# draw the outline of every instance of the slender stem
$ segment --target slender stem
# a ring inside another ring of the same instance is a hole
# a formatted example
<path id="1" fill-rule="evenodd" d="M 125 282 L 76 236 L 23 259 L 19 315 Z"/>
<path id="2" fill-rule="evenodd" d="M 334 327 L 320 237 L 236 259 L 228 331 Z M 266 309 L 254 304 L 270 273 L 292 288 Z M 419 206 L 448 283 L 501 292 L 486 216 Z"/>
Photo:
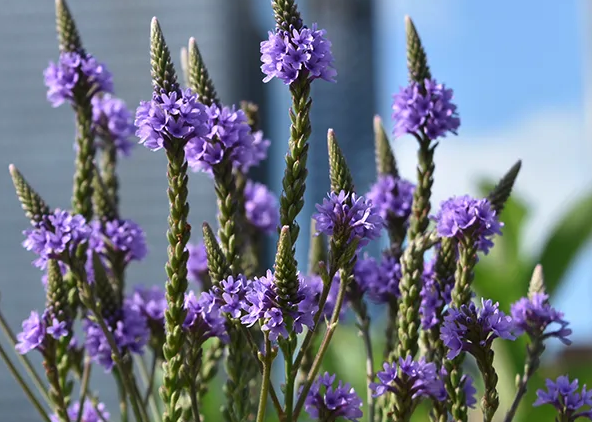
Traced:
<path id="1" fill-rule="evenodd" d="M 153 391 L 147 390 L 151 392 L 148 396 L 148 404 L 154 420 L 159 422 L 162 421 L 162 416 L 156 402 L 156 397 Z M 141 356 L 137 356 L 137 360 L 140 371 L 140 375 L 144 384 L 148 385 L 150 377 L 148 373 L 148 369 L 146 364 L 144 360 Z M 142 403 L 143 406 L 146 406 L 146 403 Z"/>
<path id="2" fill-rule="evenodd" d="M 39 413 L 44 422 L 52 422 L 41 404 L 37 399 L 22 377 L 19 372 L 14 365 L 10 360 L 6 352 L 0 342 L 0 355 L 6 364 L 10 372 L 25 393 L 27 397 L 35 408 Z"/>
<path id="3" fill-rule="evenodd" d="M 51 403 L 47 392 L 47 388 L 44 384 L 40 376 L 32 365 L 30 361 L 26 356 L 27 355 L 16 354 L 18 359 L 21 363 L 35 386 L 45 401 L 49 404 Z M 17 343 L 16 337 L 7 322 L 2 312 L 0 310 L 0 326 L 5 336 L 9 341 L 12 347 L 15 347 Z"/>
<path id="4" fill-rule="evenodd" d="M 85 361 L 81 383 L 79 401 L 79 410 L 76 418 L 76 422 L 81 422 L 82 420 L 84 405 L 88 391 L 89 384 L 92 366 L 91 360 L 87 358 Z"/>
<path id="5" fill-rule="evenodd" d="M 374 366 L 372 345 L 370 331 L 370 318 L 368 314 L 364 303 L 363 303 L 361 299 L 353 302 L 353 306 L 358 318 L 358 327 L 362 336 L 366 354 L 366 374 L 367 392 L 368 414 L 368 422 L 374 422 L 375 416 L 375 400 L 373 396 L 373 392 L 370 386 L 373 381 L 374 383 Z"/>
<path id="6" fill-rule="evenodd" d="M 297 420 L 300 412 L 304 404 L 305 399 L 319 370 L 324 356 L 327 350 L 333 335 L 337 327 L 341 310 L 345 295 L 347 278 L 344 273 L 340 278 L 340 284 L 335 306 L 331 319 L 329 323 L 320 347 L 310 372 L 299 396 L 294 412 L 295 420 Z"/>
<path id="7" fill-rule="evenodd" d="M 283 350 L 284 354 L 286 383 L 285 392 L 285 411 L 286 421 L 289 422 L 296 421 L 297 419 L 293 419 L 293 414 L 294 409 L 293 405 L 294 399 L 294 389 L 295 375 L 293 369 L 293 354 L 291 338 L 287 342 L 287 346 Z"/>
<path id="8" fill-rule="evenodd" d="M 193 417 L 193 421 L 196 422 L 200 422 L 201 420 L 198 403 L 198 398 L 197 400 L 198 393 L 195 382 L 191 382 L 193 383 L 190 383 L 190 393 L 191 397 L 190 401 L 191 403 L 191 409 Z"/>
<path id="9" fill-rule="evenodd" d="M 156 369 L 157 361 L 157 357 L 156 353 L 153 353 L 153 357 L 151 363 L 151 365 L 150 374 L 147 380 L 147 385 L 145 394 L 141 404 L 144 406 L 146 406 L 149 400 L 153 393 L 153 387 Z"/>
<path id="10" fill-rule="evenodd" d="M 265 336 L 265 345 L 263 361 L 263 370 L 262 383 L 259 402 L 257 417 L 256 422 L 264 422 L 267 404 L 267 398 L 270 384 L 271 376 L 271 372 L 273 359 L 270 340 L 269 339 L 269 335 L 266 331 Z"/>
<path id="11" fill-rule="evenodd" d="M 128 417 L 128 404 L 127 400 L 125 387 L 123 385 L 122 377 L 118 370 L 114 370 L 114 376 L 118 389 L 119 400 L 119 404 L 121 416 L 121 422 L 128 422 L 129 418 Z"/>
<path id="12" fill-rule="evenodd" d="M 150 421 L 150 417 L 148 415 L 146 408 L 146 406 L 142 405 L 142 399 L 139 387 L 138 386 L 136 378 L 132 376 L 130 379 L 133 387 L 133 391 L 135 398 L 136 401 L 140 404 L 139 408 L 142 415 L 142 420 L 148 422 Z M 130 374 L 133 373 L 133 370 L 130 364 Z"/>

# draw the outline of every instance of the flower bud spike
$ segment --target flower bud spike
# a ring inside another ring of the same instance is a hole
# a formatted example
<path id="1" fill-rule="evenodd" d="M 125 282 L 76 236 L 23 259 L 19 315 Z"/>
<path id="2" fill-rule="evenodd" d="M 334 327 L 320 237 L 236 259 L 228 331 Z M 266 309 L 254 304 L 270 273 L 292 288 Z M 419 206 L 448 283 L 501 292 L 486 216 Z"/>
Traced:
<path id="1" fill-rule="evenodd" d="M 431 73 L 427 61 L 427 57 L 419 36 L 414 24 L 410 17 L 406 15 L 405 19 L 407 44 L 407 62 L 410 80 L 418 83 L 423 84 L 426 79 L 431 79 Z"/>
<path id="2" fill-rule="evenodd" d="M 390 141 L 382 123 L 380 116 L 376 115 L 373 122 L 375 141 L 375 153 L 377 173 L 378 176 L 385 175 L 390 175 L 395 178 L 399 178 L 399 174 L 395 157 L 392 149 L 390 145 Z"/>
<path id="3" fill-rule="evenodd" d="M 75 22 L 67 5 L 65 0 L 56 0 L 56 19 L 57 29 L 60 47 L 60 51 L 65 52 L 77 52 L 83 55 L 84 51 L 82 44 Z"/>
<path id="4" fill-rule="evenodd" d="M 50 213 L 50 208 L 35 190 L 30 185 L 14 165 L 10 163 L 9 170 L 15 189 L 17 196 L 26 215 L 31 221 L 31 223 L 35 223 L 41 221 L 42 217 Z"/>
<path id="5" fill-rule="evenodd" d="M 284 302 L 297 303 L 297 295 L 299 287 L 299 282 L 297 274 L 296 262 L 294 258 L 290 234 L 289 226 L 283 226 L 280 233 L 274 267 L 275 271 L 274 281 L 278 289 L 279 296 Z"/>
<path id="6" fill-rule="evenodd" d="M 257 104 L 247 101 L 241 101 L 240 106 L 243 111 L 247 117 L 249 126 L 251 127 L 251 131 L 254 132 L 258 131 L 260 128 L 260 118 L 259 107 Z"/>
<path id="7" fill-rule="evenodd" d="M 348 193 L 354 191 L 354 186 L 352 177 L 344 156 L 339 146 L 333 129 L 329 129 L 327 138 L 331 186 L 331 191 L 337 193 L 343 190 Z"/>
<path id="8" fill-rule="evenodd" d="M 118 213 L 115 205 L 108 192 L 102 177 L 97 170 L 95 172 L 93 179 L 93 200 L 94 212 L 97 217 L 106 221 L 111 221 L 118 218 Z"/>
<path id="9" fill-rule="evenodd" d="M 220 283 L 220 281 L 226 279 L 231 273 L 231 269 L 217 240 L 212 229 L 207 223 L 203 223 L 202 227 L 204 242 L 206 248 L 209 273 L 213 284 L 216 285 Z"/>
<path id="10" fill-rule="evenodd" d="M 171 56 L 158 21 L 155 16 L 151 23 L 151 32 L 150 37 L 151 41 L 150 50 L 151 68 L 152 82 L 155 92 L 159 94 L 163 89 L 166 93 L 178 90 L 176 75 Z"/>
<path id="11" fill-rule="evenodd" d="M 192 37 L 189 39 L 188 50 L 188 67 L 189 81 L 188 85 L 190 89 L 199 95 L 199 101 L 206 105 L 218 104 L 220 102 L 218 98 L 212 81 L 209 75 L 203 59 L 197 45 L 196 39 Z"/>
<path id="12" fill-rule="evenodd" d="M 493 209 L 495 210 L 498 215 L 502 212 L 506 202 L 510 196 L 517 177 L 521 168 L 521 159 L 515 163 L 501 179 L 491 192 L 488 197 Z"/>
<path id="13" fill-rule="evenodd" d="M 277 26 L 284 30 L 289 31 L 292 25 L 295 29 L 300 29 L 303 25 L 300 15 L 294 0 L 272 0 L 272 6 Z"/>

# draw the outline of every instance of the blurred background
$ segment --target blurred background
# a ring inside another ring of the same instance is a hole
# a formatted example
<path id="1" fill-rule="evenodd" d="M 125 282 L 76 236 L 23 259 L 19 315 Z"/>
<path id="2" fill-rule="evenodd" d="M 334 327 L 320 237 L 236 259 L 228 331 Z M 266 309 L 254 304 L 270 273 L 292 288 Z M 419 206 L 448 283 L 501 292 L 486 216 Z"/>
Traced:
<path id="1" fill-rule="evenodd" d="M 308 218 L 329 187 L 325 135 L 333 127 L 352 168 L 358 191 L 364 193 L 375 178 L 372 117 L 379 113 L 390 131 L 391 95 L 407 82 L 403 16 L 410 14 L 420 32 L 434 77 L 454 89 L 462 123 L 458 137 L 444 138 L 437 150 L 433 206 L 453 194 L 479 194 L 494 182 L 519 158 L 524 163 L 511 201 L 501 218 L 507 225 L 492 254 L 480 263 L 475 284 L 479 294 L 499 300 L 504 311 L 525 292 L 534 264 L 543 263 L 554 305 L 563 310 L 573 329 L 574 344 L 567 349 L 551 342 L 541 371 L 523 405 L 518 420 L 553 421 L 552 409 L 531 408 L 535 390 L 545 378 L 568 372 L 592 385 L 592 252 L 589 239 L 592 232 L 592 119 L 592 6 L 585 0 L 551 2 L 503 0 L 490 4 L 469 1 L 391 0 L 305 0 L 299 2 L 305 21 L 327 29 L 336 61 L 338 84 L 315 82 L 313 92 L 313 123 L 307 203 L 301 223 L 307 234 Z M 113 71 L 116 93 L 133 108 L 150 94 L 148 39 L 150 18 L 157 15 L 175 59 L 190 36 L 195 36 L 223 102 L 232 104 L 244 99 L 260 104 L 265 135 L 272 140 L 269 162 L 256 175 L 279 194 L 288 136 L 288 91 L 276 80 L 264 86 L 259 68 L 259 43 L 274 25 L 268 0 L 177 0 L 174 7 L 161 0 L 104 0 L 100 2 L 69 1 L 86 48 Z M 42 274 L 30 265 L 33 256 L 20 247 L 27 222 L 16 199 L 6 167 L 13 162 L 53 207 L 69 207 L 73 169 L 74 116 L 67 106 L 53 110 L 45 99 L 42 71 L 58 55 L 53 2 L 4 0 L 0 12 L 0 93 L 0 130 L 4 152 L 0 156 L 0 249 L 0 308 L 16 331 L 31 309 L 43 308 Z M 150 259 L 129 268 L 129 283 L 164 283 L 166 204 L 165 156 L 138 146 L 130 159 L 121 161 L 122 215 L 137 221 L 146 231 L 150 248 Z M 327 363 L 327 370 L 339 370 L 363 394 L 363 351 L 353 326 L 340 329 Z M 4 367 L 0 363 L 0 408 L 2 421 L 36 421 L 36 415 Z M 501 344 L 497 353 L 502 410 L 513 395 L 513 377 L 522 367 L 525 343 Z M 215 197 L 210 179 L 199 175 L 191 175 L 191 223 L 215 222 Z M 401 137 L 393 145 L 404 178 L 415 178 L 415 141 Z M 95 387 L 104 401 L 115 411 L 115 390 L 97 370 Z M 211 396 L 206 411 L 216 420 L 219 398 Z M 375 310 L 376 338 L 380 342 L 382 310 Z M 304 235 L 298 248 L 300 261 L 305 263 L 307 240 Z"/>

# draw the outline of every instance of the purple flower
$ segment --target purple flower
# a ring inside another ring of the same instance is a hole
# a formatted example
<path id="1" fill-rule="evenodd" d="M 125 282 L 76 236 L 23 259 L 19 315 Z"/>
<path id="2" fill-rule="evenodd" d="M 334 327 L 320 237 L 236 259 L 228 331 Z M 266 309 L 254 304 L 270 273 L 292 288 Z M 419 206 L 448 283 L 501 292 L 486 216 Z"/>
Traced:
<path id="1" fill-rule="evenodd" d="M 377 208 L 379 214 L 386 222 L 390 216 L 391 218 L 397 218 L 405 220 L 410 216 L 415 185 L 404 179 L 396 178 L 391 175 L 381 175 L 368 193 L 367 198 L 371 201 L 373 206 Z"/>
<path id="2" fill-rule="evenodd" d="M 245 198 L 245 210 L 247 219 L 250 224 L 260 230 L 266 233 L 272 233 L 276 230 L 279 223 L 279 204 L 276 196 L 263 184 L 248 180 L 246 184 L 244 192 Z"/>
<path id="3" fill-rule="evenodd" d="M 97 236 L 97 241 L 93 248 L 96 252 L 105 256 L 111 250 L 124 255 L 124 261 L 126 264 L 133 260 L 143 260 L 147 254 L 147 248 L 145 234 L 139 225 L 131 220 L 113 220 L 105 223 L 103 228 L 99 222 L 94 222 L 93 227 Z"/>
<path id="4" fill-rule="evenodd" d="M 94 422 L 109 421 L 110 415 L 103 403 L 98 403 L 95 407 L 90 400 L 86 399 L 83 406 L 81 422 Z M 79 412 L 80 406 L 79 402 L 76 402 L 70 406 L 67 411 L 68 416 L 71 421 L 76 421 Z M 51 422 L 60 422 L 61 419 L 55 414 L 50 416 Z"/>
<path id="5" fill-rule="evenodd" d="M 46 332 L 46 328 L 42 319 L 36 311 L 32 311 L 29 317 L 23 321 L 22 326 L 23 331 L 17 335 L 17 339 L 18 343 L 16 344 L 15 348 L 19 354 L 25 354 L 34 349 L 42 350 Z"/>
<path id="6" fill-rule="evenodd" d="M 521 298 L 515 303 L 511 305 L 511 313 L 516 329 L 516 334 L 518 335 L 524 332 L 531 336 L 537 337 L 542 336 L 543 338 L 556 337 L 566 345 L 570 345 L 571 341 L 566 337 L 572 334 L 572 330 L 566 327 L 570 324 L 563 319 L 563 313 L 556 310 L 551 306 L 548 300 L 549 296 L 543 293 L 535 293 L 530 299 L 526 298 Z M 545 333 L 546 328 L 552 323 L 556 323 L 560 326 L 557 330 Z"/>
<path id="7" fill-rule="evenodd" d="M 250 160 L 245 162 L 241 169 L 244 174 L 247 174 L 250 168 L 258 166 L 261 162 L 267 158 L 268 149 L 271 143 L 268 139 L 263 139 L 263 132 L 259 130 L 253 133 L 253 138 L 250 150 L 251 149 Z"/>
<path id="8" fill-rule="evenodd" d="M 153 286 L 149 288 L 145 286 L 136 286 L 133 293 L 125 301 L 125 306 L 134 308 L 138 311 L 150 322 L 155 322 L 163 326 L 165 321 L 165 312 L 167 305 L 164 289 L 158 286 Z"/>
<path id="9" fill-rule="evenodd" d="M 381 262 L 378 263 L 371 258 L 364 263 L 366 271 L 364 276 L 361 274 L 359 266 L 357 272 L 354 268 L 354 276 L 357 282 L 362 285 L 362 289 L 368 292 L 369 298 L 376 303 L 385 304 L 397 299 L 400 295 L 399 284 L 401 277 L 401 267 L 397 259 L 388 255 L 384 255 Z"/>
<path id="10" fill-rule="evenodd" d="M 217 337 L 224 341 L 228 341 L 225 323 L 226 321 L 220 310 L 219 301 L 215 295 L 208 292 L 202 292 L 198 299 L 191 290 L 185 297 L 185 309 L 188 311 L 183 326 L 186 331 L 190 332 L 197 336 L 204 342 L 208 339 L 213 337 Z"/>
<path id="11" fill-rule="evenodd" d="M 475 387 L 474 388 L 474 383 L 473 379 L 470 375 L 464 374 L 461 378 L 462 387 L 465 396 L 466 404 L 468 408 L 475 408 L 477 401 L 475 397 L 477 391 Z"/>
<path id="12" fill-rule="evenodd" d="M 90 97 L 100 92 L 112 92 L 113 87 L 111 74 L 104 65 L 98 62 L 89 54 L 82 55 L 76 52 L 62 52 L 57 63 L 50 62 L 49 66 L 44 72 L 44 82 L 48 89 L 47 98 L 53 107 L 57 107 L 66 101 L 73 101 L 75 89 L 85 80 L 84 89 L 87 90 L 86 95 Z"/>
<path id="13" fill-rule="evenodd" d="M 559 376 L 555 382 L 549 379 L 546 380 L 547 391 L 541 389 L 537 391 L 537 399 L 534 404 L 534 406 L 549 404 L 555 407 L 558 411 L 560 416 L 557 420 L 566 421 L 570 422 L 582 417 L 592 420 L 592 411 L 590 408 L 586 409 L 582 409 L 583 406 L 592 406 L 592 390 L 587 390 L 586 385 L 583 385 L 581 392 L 578 392 L 579 388 L 579 383 L 577 379 L 570 381 L 568 376 Z"/>
<path id="14" fill-rule="evenodd" d="M 446 305 L 450 303 L 451 297 L 451 293 L 454 283 L 454 279 L 452 276 L 447 280 L 436 280 L 434 269 L 437 257 L 437 253 L 432 260 L 424 263 L 423 284 L 420 293 L 421 300 L 420 311 L 422 327 L 425 330 L 429 330 L 441 322 L 441 315 L 435 311 L 442 309 Z"/>
<path id="15" fill-rule="evenodd" d="M 487 199 L 482 199 L 478 200 L 467 196 L 453 197 L 441 203 L 441 207 L 434 219 L 436 220 L 438 234 L 443 237 L 462 239 L 466 237 L 470 237 L 476 241 L 480 250 L 487 254 L 489 250 L 493 245 L 491 237 L 496 234 L 502 235 L 500 228 L 504 225 L 499 222 L 495 211 Z"/>
<path id="16" fill-rule="evenodd" d="M 429 397 L 440 401 L 446 399 L 446 393 L 443 382 L 438 376 L 436 366 L 432 363 L 426 362 L 423 357 L 417 361 L 413 361 L 408 355 L 405 359 L 399 358 L 398 365 L 394 362 L 389 364 L 385 362 L 383 365 L 384 370 L 377 373 L 379 383 L 371 383 L 370 387 L 374 392 L 373 396 L 377 397 L 389 392 L 401 397 L 409 396 L 413 399 L 417 399 L 423 397 Z"/>
<path id="17" fill-rule="evenodd" d="M 93 122 L 94 128 L 101 137 L 107 139 L 112 142 L 119 153 L 124 156 L 129 156 L 134 143 L 129 139 L 134 135 L 135 129 L 133 122 L 133 116 L 131 112 L 127 107 L 124 101 L 109 94 L 101 96 L 94 96 L 91 101 L 93 109 Z M 99 147 L 104 147 L 100 142 Z"/>
<path id="18" fill-rule="evenodd" d="M 305 409 L 311 418 L 315 419 L 331 421 L 335 420 L 339 417 L 352 421 L 357 422 L 363 415 L 361 408 L 363 403 L 349 383 L 345 384 L 341 381 L 334 388 L 335 375 L 330 375 L 326 372 L 319 376 L 312 384 L 305 401 Z"/>
<path id="19" fill-rule="evenodd" d="M 333 56 L 331 50 L 331 43 L 325 37 L 326 30 L 317 30 L 317 25 L 313 24 L 312 28 L 303 27 L 299 30 L 292 27 L 287 31 L 280 29 L 268 33 L 268 40 L 262 42 L 260 47 L 262 64 L 261 69 L 266 76 L 262 81 L 267 82 L 276 77 L 288 85 L 294 82 L 302 72 L 311 80 L 320 78 L 333 83 L 336 72 L 333 66 Z"/>
<path id="20" fill-rule="evenodd" d="M 181 91 L 154 93 L 151 101 L 147 102 L 142 101 L 137 109 L 134 123 L 137 128 L 136 135 L 140 138 L 140 142 L 153 151 L 168 147 L 170 143 L 179 141 L 187 143 L 202 139 L 208 135 L 210 129 L 209 124 L 209 119 L 206 107 L 198 101 L 198 97 L 189 90 Z"/>
<path id="21" fill-rule="evenodd" d="M 336 305 L 340 282 L 340 278 L 339 273 L 336 273 L 332 281 L 323 311 L 323 316 L 329 319 L 331 317 Z M 310 302 L 309 306 L 317 306 L 324 286 L 322 279 L 319 275 L 313 275 L 306 278 L 306 282 L 313 294 L 304 298 L 304 301 L 308 301 Z M 345 296 L 340 312 L 340 319 L 344 317 L 348 308 L 349 297 Z"/>
<path id="22" fill-rule="evenodd" d="M 192 138 L 186 146 L 185 151 L 189 166 L 195 171 L 203 171 L 211 174 L 212 167 L 218 164 L 226 157 L 232 162 L 235 168 L 242 168 L 250 166 L 255 160 L 253 153 L 261 154 L 260 145 L 254 145 L 254 139 L 245 113 L 241 110 L 234 107 L 220 106 L 213 104 L 206 108 L 208 118 L 207 123 L 208 131 L 206 136 Z"/>
<path id="23" fill-rule="evenodd" d="M 207 253 L 204 242 L 201 242 L 197 244 L 187 244 L 186 248 L 189 254 L 189 258 L 187 263 L 188 275 L 189 280 L 198 283 L 202 283 L 202 278 L 208 274 L 208 270 Z"/>
<path id="24" fill-rule="evenodd" d="M 395 122 L 394 133 L 396 137 L 406 134 L 424 134 L 431 140 L 446 136 L 448 131 L 455 134 L 461 124 L 456 111 L 457 107 L 451 101 L 453 97 L 453 91 L 433 80 L 426 79 L 424 88 L 415 82 L 408 86 L 400 89 L 399 93 L 395 94 L 392 108 L 393 112 L 392 116 Z"/>
<path id="25" fill-rule="evenodd" d="M 482 300 L 482 307 L 477 309 L 476 304 L 462 305 L 460 309 L 449 308 L 445 316 L 441 329 L 441 338 L 449 351 L 446 358 L 452 359 L 459 355 L 462 350 L 474 355 L 480 350 L 490 348 L 493 340 L 498 337 L 509 340 L 514 340 L 512 318 L 500 311 L 498 303 L 493 304 L 491 300 Z"/>
<path id="26" fill-rule="evenodd" d="M 247 306 L 245 297 L 252 282 L 241 274 L 235 277 L 231 276 L 220 282 L 220 286 L 213 289 L 216 294 L 221 297 L 221 305 L 220 310 L 225 313 L 229 314 L 230 318 L 238 319 L 243 315 L 243 311 Z"/>
<path id="27" fill-rule="evenodd" d="M 50 326 L 48 323 L 46 330 L 47 334 L 51 335 L 54 339 L 58 339 L 67 336 L 69 333 L 69 324 L 65 321 L 59 321 L 56 317 L 52 317 Z"/>
<path id="28" fill-rule="evenodd" d="M 323 233 L 329 236 L 345 236 L 351 240 L 355 238 L 359 240 L 359 246 L 364 246 L 368 241 L 379 237 L 383 226 L 383 220 L 372 206 L 370 202 L 365 200 L 364 197 L 358 196 L 355 193 L 347 194 L 343 190 L 339 194 L 331 193 L 323 201 L 322 205 L 317 204 L 316 207 L 318 212 L 312 216 L 317 221 L 317 228 L 319 233 Z"/>
<path id="29" fill-rule="evenodd" d="M 121 318 L 117 318 L 113 321 L 107 321 L 108 325 L 120 352 L 127 351 L 138 354 L 142 354 L 144 346 L 149 342 L 150 334 L 146 318 L 137 307 L 127 306 L 121 310 Z M 83 319 L 83 329 L 86 335 L 85 342 L 85 348 L 90 358 L 95 362 L 103 366 L 106 372 L 110 372 L 114 364 L 111 356 L 112 352 L 111 348 L 101 328 L 98 323 L 93 322 L 88 319 Z"/>
<path id="30" fill-rule="evenodd" d="M 297 293 L 297 300 L 293 303 L 282 303 L 274 281 L 274 276 L 270 270 L 266 275 L 249 282 L 245 290 L 244 309 L 247 313 L 241 317 L 241 321 L 244 325 L 251 326 L 260 320 L 264 320 L 261 329 L 268 332 L 271 340 L 275 341 L 279 337 L 288 338 L 286 323 L 288 319 L 292 321 L 293 330 L 297 334 L 302 333 L 304 325 L 312 330 L 314 324 L 313 318 L 318 307 L 313 301 L 305 299 L 315 294 L 302 277 L 298 274 L 299 286 Z"/>
<path id="31" fill-rule="evenodd" d="M 46 216 L 32 227 L 22 233 L 28 238 L 22 243 L 24 247 L 38 255 L 38 259 L 33 262 L 35 266 L 41 269 L 45 269 L 47 264 L 47 259 L 58 259 L 62 257 L 62 253 L 67 251 L 70 252 L 80 244 L 89 240 L 92 230 L 81 215 L 71 215 L 66 211 L 56 209 L 53 214 Z"/>

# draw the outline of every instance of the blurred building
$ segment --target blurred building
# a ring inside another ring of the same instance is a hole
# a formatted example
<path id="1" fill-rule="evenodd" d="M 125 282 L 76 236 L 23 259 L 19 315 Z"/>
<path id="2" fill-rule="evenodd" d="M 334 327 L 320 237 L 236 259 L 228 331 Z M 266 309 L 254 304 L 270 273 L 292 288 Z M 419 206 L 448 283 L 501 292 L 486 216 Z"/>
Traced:
<path id="1" fill-rule="evenodd" d="M 55 33 L 54 2 L 36 0 L 25 2 L 10 0 L 3 5 L 0 21 L 4 36 L 0 40 L 0 53 L 4 59 L 0 64 L 0 87 L 6 100 L 0 103 L 0 130 L 2 134 L 3 151 L 0 157 L 0 184 L 2 211 L 0 216 L 1 248 L 0 307 L 15 330 L 19 331 L 20 323 L 32 309 L 42 309 L 44 301 L 39 271 L 31 267 L 32 255 L 21 248 L 22 234 L 28 223 L 15 197 L 7 169 L 9 163 L 15 163 L 34 186 L 53 207 L 69 208 L 73 169 L 74 118 L 68 105 L 53 110 L 46 100 L 42 73 L 49 60 L 57 59 L 58 49 Z M 195 36 L 221 98 L 226 104 L 245 99 L 261 102 L 261 85 L 250 82 L 259 80 L 259 34 L 255 32 L 250 3 L 227 0 L 178 0 L 173 7 L 160 0 L 125 1 L 106 0 L 99 2 L 69 2 L 76 19 L 85 47 L 108 66 L 114 75 L 116 94 L 125 99 L 133 109 L 140 99 L 148 99 L 151 93 L 149 59 L 149 29 L 152 16 L 158 17 L 177 65 L 180 48 L 187 44 L 189 36 Z M 165 279 L 167 206 L 166 191 L 166 162 L 164 154 L 137 147 L 131 159 L 121 161 L 122 195 L 122 214 L 137 221 L 146 231 L 150 248 L 149 258 L 145 262 L 130 266 L 129 283 L 162 284 Z M 27 422 L 40 420 L 0 361 L 0 398 L 1 420 Z M 215 198 L 211 182 L 207 177 L 196 175 L 191 177 L 190 220 L 194 227 L 194 239 L 200 238 L 200 223 L 204 220 L 215 222 Z M 96 382 L 93 388 L 100 390 L 102 399 L 116 413 L 115 389 L 110 379 L 95 371 Z"/>

